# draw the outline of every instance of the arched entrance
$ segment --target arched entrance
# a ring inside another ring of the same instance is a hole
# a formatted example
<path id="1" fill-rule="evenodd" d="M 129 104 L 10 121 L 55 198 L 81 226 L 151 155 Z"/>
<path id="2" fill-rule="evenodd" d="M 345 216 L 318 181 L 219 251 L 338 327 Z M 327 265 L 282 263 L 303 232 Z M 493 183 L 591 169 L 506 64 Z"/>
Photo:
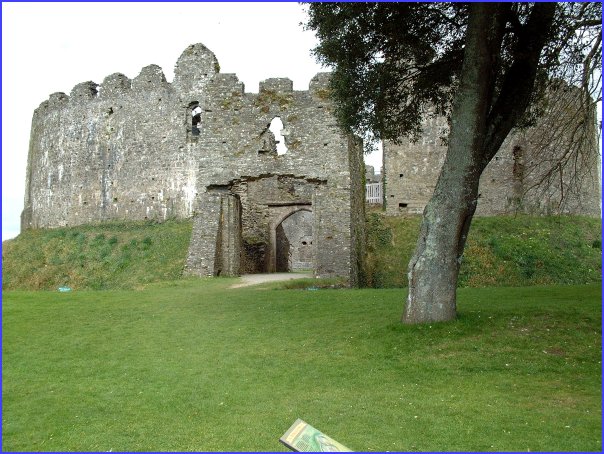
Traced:
<path id="1" fill-rule="evenodd" d="M 270 271 L 283 272 L 308 270 L 313 268 L 313 216 L 312 211 L 308 208 L 298 208 L 281 218 L 272 232 L 272 243 L 273 260 L 274 268 Z"/>

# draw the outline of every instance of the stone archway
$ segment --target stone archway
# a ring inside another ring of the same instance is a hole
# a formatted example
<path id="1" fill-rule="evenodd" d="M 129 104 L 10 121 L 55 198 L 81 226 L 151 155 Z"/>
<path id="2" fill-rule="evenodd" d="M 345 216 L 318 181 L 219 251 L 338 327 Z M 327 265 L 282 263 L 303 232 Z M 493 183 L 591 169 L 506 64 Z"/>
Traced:
<path id="1" fill-rule="evenodd" d="M 287 217 L 277 226 L 275 234 L 276 236 L 276 246 L 275 250 L 276 260 L 276 272 L 283 272 L 307 270 L 312 268 L 312 252 L 313 236 L 312 225 L 313 217 L 311 212 L 307 210 L 298 210 Z"/>
<path id="2" fill-rule="evenodd" d="M 314 240 L 313 235 L 313 215 L 312 210 L 308 207 L 292 207 L 289 211 L 275 220 L 271 226 L 271 256 L 269 272 L 279 272 L 298 271 L 312 269 L 314 260 L 313 244 Z"/>

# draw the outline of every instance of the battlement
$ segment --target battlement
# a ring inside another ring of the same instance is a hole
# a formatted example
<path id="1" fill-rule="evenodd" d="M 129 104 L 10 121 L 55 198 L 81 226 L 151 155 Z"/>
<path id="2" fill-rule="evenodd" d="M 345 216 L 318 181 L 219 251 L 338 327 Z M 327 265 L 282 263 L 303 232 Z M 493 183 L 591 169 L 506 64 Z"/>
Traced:
<path id="1" fill-rule="evenodd" d="M 106 76 L 100 84 L 93 81 L 86 81 L 75 85 L 69 95 L 62 93 L 53 93 L 48 100 L 41 103 L 38 110 L 55 109 L 64 109 L 68 103 L 84 106 L 88 103 L 97 104 L 101 100 L 118 101 L 122 100 L 130 102 L 132 96 L 145 96 L 152 92 L 175 91 L 182 99 L 191 98 L 203 99 L 202 93 L 207 92 L 206 86 L 211 85 L 210 89 L 215 96 L 221 97 L 235 93 L 245 95 L 245 85 L 238 78 L 236 74 L 219 72 L 220 66 L 216 57 L 204 44 L 194 44 L 187 47 L 175 64 L 175 75 L 173 83 L 167 82 L 164 72 L 160 66 L 153 64 L 143 67 L 134 80 L 119 72 Z M 269 78 L 259 83 L 259 93 L 293 94 L 293 81 L 288 78 Z M 322 72 L 316 74 L 309 83 L 308 93 L 324 101 L 328 98 L 330 73 Z"/>
<path id="2" fill-rule="evenodd" d="M 131 81 L 128 77 L 123 74 L 119 73 L 115 73 L 106 77 L 98 88 L 99 96 L 102 98 L 114 98 L 122 96 L 131 89 Z"/>
<path id="3" fill-rule="evenodd" d="M 282 93 L 293 92 L 293 82 L 288 78 L 269 78 L 259 83 L 259 92 L 269 91 Z"/>
<path id="4" fill-rule="evenodd" d="M 78 100 L 76 101 L 92 99 L 96 97 L 98 93 L 98 89 L 99 85 L 92 81 L 88 81 L 77 84 L 70 93 L 70 100 Z"/>

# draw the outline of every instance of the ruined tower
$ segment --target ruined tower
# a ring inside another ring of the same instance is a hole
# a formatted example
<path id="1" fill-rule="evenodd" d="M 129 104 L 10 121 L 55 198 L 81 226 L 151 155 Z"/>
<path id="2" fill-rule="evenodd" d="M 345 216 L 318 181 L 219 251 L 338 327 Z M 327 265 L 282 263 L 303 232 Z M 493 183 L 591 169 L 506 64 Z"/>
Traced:
<path id="1" fill-rule="evenodd" d="M 269 79 L 261 83 L 257 94 L 247 93 L 235 74 L 221 74 L 216 56 L 202 44 L 190 45 L 176 62 L 174 82 L 168 84 L 160 67 L 148 65 L 132 80 L 122 74 L 109 75 L 100 85 L 88 81 L 75 86 L 69 96 L 57 92 L 35 110 L 32 122 L 22 229 L 79 225 L 118 219 L 132 220 L 182 218 L 194 218 L 186 272 L 201 275 L 236 275 L 243 273 L 311 268 L 317 277 L 343 276 L 354 286 L 362 274 L 364 223 L 362 142 L 357 138 L 343 133 L 336 124 L 328 94 L 328 74 L 319 74 L 310 81 L 309 91 L 294 91 L 291 79 Z"/>

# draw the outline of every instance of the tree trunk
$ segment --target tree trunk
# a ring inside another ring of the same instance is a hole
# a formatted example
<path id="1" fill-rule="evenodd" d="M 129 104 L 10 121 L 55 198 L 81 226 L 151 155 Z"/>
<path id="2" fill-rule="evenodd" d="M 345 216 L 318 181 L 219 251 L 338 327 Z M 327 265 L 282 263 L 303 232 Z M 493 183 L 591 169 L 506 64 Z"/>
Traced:
<path id="1" fill-rule="evenodd" d="M 534 86 L 540 54 L 551 32 L 556 9 L 556 3 L 536 3 L 514 49 L 514 61 L 505 74 L 497 99 L 492 100 L 499 61 L 508 3 L 472 3 L 470 11 L 459 90 L 455 98 L 447 155 L 432 198 L 425 209 L 417 246 L 409 265 L 409 294 L 402 321 L 406 323 L 420 323 L 453 320 L 456 315 L 456 288 L 459 269 L 471 221 L 476 208 L 480 175 L 527 107 Z"/>
<path id="2" fill-rule="evenodd" d="M 473 3 L 471 7 L 459 90 L 455 99 L 447 154 L 433 196 L 425 208 L 419 237 L 415 252 L 409 264 L 409 294 L 402 321 L 406 323 L 420 323 L 453 320 L 456 315 L 456 288 L 459 269 L 469 227 L 476 207 L 479 181 L 484 165 L 483 146 L 485 138 L 488 110 L 494 83 L 494 66 L 498 57 L 501 37 L 501 5 L 494 3 Z"/>

